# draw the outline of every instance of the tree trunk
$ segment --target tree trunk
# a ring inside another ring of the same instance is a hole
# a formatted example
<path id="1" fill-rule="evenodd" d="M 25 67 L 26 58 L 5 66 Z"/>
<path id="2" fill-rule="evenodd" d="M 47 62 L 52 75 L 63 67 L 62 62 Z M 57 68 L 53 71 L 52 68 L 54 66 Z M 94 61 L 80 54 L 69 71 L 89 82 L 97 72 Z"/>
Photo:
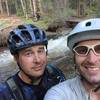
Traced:
<path id="1" fill-rule="evenodd" d="M 78 17 L 83 17 L 85 14 L 85 5 L 86 5 L 84 0 L 80 1 L 82 0 L 77 0 L 77 13 Z"/>
<path id="2" fill-rule="evenodd" d="M 0 0 L 0 12 L 1 16 L 3 13 L 2 2 L 2 0 Z"/>
<path id="3" fill-rule="evenodd" d="M 18 9 L 18 5 L 17 0 L 15 0 L 15 5 L 16 13 Z"/>
<path id="4" fill-rule="evenodd" d="M 41 0 L 38 0 L 39 4 L 40 14 L 43 14 L 42 3 L 41 5 Z"/>
<path id="5" fill-rule="evenodd" d="M 24 4 L 25 1 L 24 0 L 20 0 L 23 11 L 25 17 L 28 18 L 27 11 L 26 13 L 26 8 Z"/>
<path id="6" fill-rule="evenodd" d="M 5 3 L 6 1 L 6 5 L 7 15 L 10 16 L 8 4 L 8 1 L 6 0 Z"/>
<path id="7" fill-rule="evenodd" d="M 34 15 L 33 3 L 32 0 L 28 1 L 30 2 L 30 6 L 31 12 L 31 17 L 35 16 Z"/>
<path id="8" fill-rule="evenodd" d="M 61 18 L 62 17 L 62 13 L 64 10 L 64 0 L 55 0 L 53 1 L 54 5 L 53 3 L 54 10 L 54 14 L 56 18 Z"/>
<path id="9" fill-rule="evenodd" d="M 36 0 L 32 0 L 33 4 L 34 13 L 34 17 L 36 21 L 39 20 L 40 16 L 38 10 L 38 1 Z"/>

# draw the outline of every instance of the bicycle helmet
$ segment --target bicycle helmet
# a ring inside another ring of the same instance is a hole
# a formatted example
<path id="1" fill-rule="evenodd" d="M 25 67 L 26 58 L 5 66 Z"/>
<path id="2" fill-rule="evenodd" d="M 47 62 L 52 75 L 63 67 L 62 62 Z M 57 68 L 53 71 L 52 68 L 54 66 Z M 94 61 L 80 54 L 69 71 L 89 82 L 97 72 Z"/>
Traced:
<path id="1" fill-rule="evenodd" d="M 7 43 L 10 50 L 11 54 L 15 54 L 17 52 L 21 49 L 27 47 L 38 44 L 42 44 L 46 46 L 47 49 L 47 45 L 48 43 L 47 38 L 45 32 L 37 27 L 31 24 L 23 24 L 18 26 L 10 32 L 7 40 Z"/>
<path id="2" fill-rule="evenodd" d="M 92 19 L 88 19 L 81 22 L 77 24 L 75 28 L 70 32 L 67 39 L 67 43 L 68 47 L 72 50 L 76 43 L 86 40 L 95 39 L 100 39 L 100 18 L 94 18 Z"/>

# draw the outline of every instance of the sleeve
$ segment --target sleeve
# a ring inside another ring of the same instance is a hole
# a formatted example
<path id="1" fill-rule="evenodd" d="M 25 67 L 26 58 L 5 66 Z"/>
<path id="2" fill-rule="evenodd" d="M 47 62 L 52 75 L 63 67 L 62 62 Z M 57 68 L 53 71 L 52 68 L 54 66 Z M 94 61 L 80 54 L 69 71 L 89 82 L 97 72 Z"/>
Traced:
<path id="1" fill-rule="evenodd" d="M 55 87 L 54 87 L 49 90 L 48 91 L 45 96 L 44 99 L 45 100 L 66 100 L 65 97 L 64 91 L 59 88 Z"/>

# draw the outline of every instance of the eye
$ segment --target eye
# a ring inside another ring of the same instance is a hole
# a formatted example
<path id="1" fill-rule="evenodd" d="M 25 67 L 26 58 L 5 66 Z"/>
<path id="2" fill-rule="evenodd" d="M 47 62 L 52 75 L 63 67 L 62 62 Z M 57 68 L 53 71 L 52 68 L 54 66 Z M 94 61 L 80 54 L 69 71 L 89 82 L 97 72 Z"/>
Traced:
<path id="1" fill-rule="evenodd" d="M 88 50 L 89 49 L 85 46 L 77 46 L 79 47 L 75 47 L 74 50 L 76 53 L 81 54 L 86 54 Z"/>
<path id="2" fill-rule="evenodd" d="M 95 52 L 100 54 L 100 45 L 96 45 L 94 48 Z"/>
<path id="3" fill-rule="evenodd" d="M 44 49 L 40 49 L 39 51 L 38 49 L 38 53 L 43 54 L 41 53 L 45 53 L 45 50 Z"/>
<path id="4" fill-rule="evenodd" d="M 29 51 L 27 52 L 25 52 L 25 56 L 27 56 L 28 57 L 33 55 L 33 52 Z"/>

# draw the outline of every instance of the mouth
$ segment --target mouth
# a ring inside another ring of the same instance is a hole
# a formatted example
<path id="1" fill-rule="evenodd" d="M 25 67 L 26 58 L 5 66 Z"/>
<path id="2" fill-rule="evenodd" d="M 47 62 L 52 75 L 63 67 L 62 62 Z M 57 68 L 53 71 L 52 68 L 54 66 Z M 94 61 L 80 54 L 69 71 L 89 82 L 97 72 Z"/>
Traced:
<path id="1" fill-rule="evenodd" d="M 98 71 L 100 68 L 98 67 L 87 67 L 88 70 L 93 71 Z"/>
<path id="2" fill-rule="evenodd" d="M 100 71 L 100 67 L 93 67 L 85 66 L 86 69 L 90 72 L 95 72 Z"/>
<path id="3" fill-rule="evenodd" d="M 42 70 L 44 68 L 40 65 L 32 67 L 33 70 L 38 71 Z"/>
<path id="4" fill-rule="evenodd" d="M 100 71 L 100 64 L 96 63 L 97 64 L 93 64 L 89 63 L 91 64 L 87 63 L 83 63 L 82 65 L 86 70 L 91 71 L 95 71 L 93 72 L 98 71 Z"/>

